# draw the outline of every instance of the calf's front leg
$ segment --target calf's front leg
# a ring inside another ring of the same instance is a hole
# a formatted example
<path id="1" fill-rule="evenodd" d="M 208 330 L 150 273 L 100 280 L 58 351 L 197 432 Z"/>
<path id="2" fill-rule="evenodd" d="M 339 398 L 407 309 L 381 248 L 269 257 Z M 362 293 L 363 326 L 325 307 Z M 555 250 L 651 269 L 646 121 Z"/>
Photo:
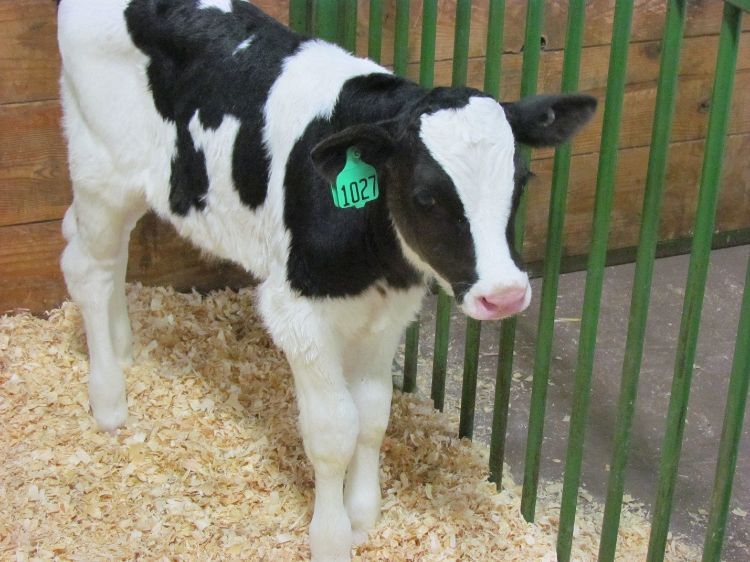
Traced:
<path id="1" fill-rule="evenodd" d="M 344 505 L 343 496 L 344 478 L 357 442 L 358 426 L 357 410 L 345 382 L 340 363 L 323 353 L 313 358 L 287 353 L 294 376 L 299 412 L 300 428 L 306 453 L 314 468 L 315 480 L 315 499 L 313 516 L 310 526 L 310 544 L 313 562 L 349 562 L 352 543 L 352 527 Z"/>
<path id="2" fill-rule="evenodd" d="M 384 334 L 367 345 L 358 345 L 352 342 L 348 349 L 346 367 L 350 390 L 359 414 L 359 429 L 356 448 L 347 472 L 344 496 L 344 502 L 352 524 L 354 544 L 360 544 L 366 540 L 368 533 L 379 519 L 381 508 L 381 494 L 379 473 L 380 451 L 390 414 L 392 394 L 392 381 L 391 366 L 398 343 L 399 330 L 394 330 L 389 334 Z"/>

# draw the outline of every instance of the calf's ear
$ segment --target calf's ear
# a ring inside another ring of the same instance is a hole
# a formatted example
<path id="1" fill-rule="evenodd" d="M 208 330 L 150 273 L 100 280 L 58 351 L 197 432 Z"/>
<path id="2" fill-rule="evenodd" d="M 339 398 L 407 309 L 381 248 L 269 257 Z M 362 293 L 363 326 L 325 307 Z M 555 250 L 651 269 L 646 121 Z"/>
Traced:
<path id="1" fill-rule="evenodd" d="M 556 146 L 566 142 L 582 127 L 590 120 L 596 109 L 597 99 L 589 95 L 573 94 L 568 95 L 543 95 L 528 97 L 516 102 L 502 104 L 516 140 L 521 143 L 533 147 Z"/>
<path id="2" fill-rule="evenodd" d="M 384 126 L 372 124 L 362 124 L 352 126 L 326 137 L 311 150 L 311 158 L 318 172 L 329 181 L 333 182 L 346 163 L 346 153 L 349 148 L 356 148 L 361 155 L 361 160 L 373 166 L 377 169 L 395 152 L 395 142 Z"/>

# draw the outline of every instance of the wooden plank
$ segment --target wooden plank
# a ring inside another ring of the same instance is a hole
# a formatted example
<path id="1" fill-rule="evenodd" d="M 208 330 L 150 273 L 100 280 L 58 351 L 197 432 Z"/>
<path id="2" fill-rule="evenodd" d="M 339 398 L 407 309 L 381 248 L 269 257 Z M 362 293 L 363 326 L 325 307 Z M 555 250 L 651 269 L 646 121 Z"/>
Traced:
<path id="1" fill-rule="evenodd" d="M 661 217 L 660 239 L 665 240 L 689 236 L 692 229 L 703 156 L 704 140 L 673 143 L 670 149 Z M 648 147 L 636 147 L 619 151 L 615 196 L 610 241 L 610 248 L 625 248 L 637 245 L 643 192 L 648 158 Z M 750 152 L 750 133 L 728 136 L 716 227 L 717 231 L 735 230 L 748 227 L 750 214 L 750 168 L 747 164 L 747 156 Z M 573 157 L 564 242 L 564 255 L 578 255 L 587 253 L 590 242 L 592 214 L 595 189 L 598 154 L 582 154 Z M 547 216 L 552 168 L 552 158 L 547 158 L 531 163 L 535 176 L 528 185 L 529 201 L 527 214 L 524 256 L 529 261 L 542 260 L 546 236 Z"/>
<path id="2" fill-rule="evenodd" d="M 49 220 L 61 218 L 71 199 L 65 148 L 60 129 L 60 109 L 57 101 L 0 106 L 0 215 L 0 226 Z"/>
<path id="3" fill-rule="evenodd" d="M 679 73 L 681 77 L 714 77 L 718 36 L 689 37 L 684 40 Z M 632 85 L 657 81 L 660 61 L 660 41 L 648 41 L 639 43 L 630 43 L 628 57 L 627 84 Z M 606 86 L 610 49 L 608 45 L 583 48 L 582 63 L 579 82 L 581 91 L 603 90 Z M 553 93 L 559 91 L 564 51 L 547 51 L 541 55 L 539 78 L 539 93 Z M 502 63 L 502 100 L 518 99 L 522 66 L 522 54 L 505 54 Z M 475 57 L 469 60 L 467 82 L 469 86 L 481 89 L 484 78 L 485 57 Z M 740 50 L 737 63 L 737 71 L 750 70 L 750 30 L 740 36 Z M 452 61 L 438 61 L 435 66 L 435 85 L 450 85 Z M 408 76 L 416 81 L 419 73 L 419 63 L 411 63 L 408 68 Z"/>
<path id="4" fill-rule="evenodd" d="M 16 102 L 52 99 L 58 96 L 58 84 L 60 68 L 56 36 L 55 3 L 51 0 L 0 0 L 0 77 L 0 104 Z"/>
<path id="5" fill-rule="evenodd" d="M 672 136 L 675 142 L 702 138 L 706 132 L 718 40 L 716 36 L 688 38 L 684 42 L 675 119 Z M 660 42 L 631 43 L 629 51 L 628 84 L 624 101 L 621 145 L 624 148 L 649 144 L 659 68 Z M 732 108 L 731 133 L 750 131 L 750 105 L 747 101 L 747 94 L 750 90 L 750 31 L 741 35 L 740 52 L 737 67 L 737 80 Z M 584 48 L 582 59 L 580 89 L 603 99 L 606 82 L 610 46 Z M 563 53 L 555 51 L 541 56 L 539 92 L 558 92 Z M 502 99 L 517 99 L 520 86 L 522 55 L 506 55 L 503 59 Z M 592 123 L 579 134 L 574 143 L 574 154 L 598 151 L 603 113 L 601 106 Z M 469 86 L 482 88 L 485 58 L 476 58 L 469 62 Z M 450 84 L 451 61 L 443 61 L 436 64 L 435 84 Z M 414 79 L 418 73 L 418 65 L 409 65 L 409 75 Z M 536 157 L 550 157 L 551 150 L 537 152 Z"/>
<path id="6" fill-rule="evenodd" d="M 0 75 L 4 76 L 0 84 L 0 104 L 51 99 L 58 96 L 59 58 L 56 43 L 55 5 L 51 0 L 0 0 Z M 657 41 L 661 37 L 665 3 L 661 0 L 637 0 L 633 25 L 633 41 Z M 613 4 L 610 0 L 591 0 L 588 7 L 584 46 L 606 46 L 610 41 Z M 697 37 L 717 34 L 721 17 L 721 2 L 700 2 L 690 4 L 686 28 L 686 37 Z M 546 52 L 560 51 L 564 43 L 567 1 L 555 0 L 546 4 L 544 38 Z M 439 2 L 439 9 L 436 58 L 440 60 L 448 60 L 452 57 L 455 0 L 447 0 Z M 525 2 L 508 2 L 505 26 L 505 53 L 522 53 Z M 480 57 L 484 55 L 488 8 L 486 2 L 476 2 L 472 10 L 470 57 Z M 395 13 L 395 2 L 387 2 L 384 23 L 383 64 L 391 64 Z M 418 61 L 421 30 L 420 18 L 421 2 L 412 2 L 412 9 L 410 43 L 410 61 Z M 259 0 L 253 3 L 283 23 L 288 20 L 288 1 Z M 368 0 L 359 0 L 358 52 L 363 55 L 366 51 Z M 745 18 L 744 29 L 750 30 L 750 18 Z"/>
<path id="7" fill-rule="evenodd" d="M 61 221 L 49 221 L 40 223 L 0 227 L 0 314 L 15 309 L 28 309 L 35 313 L 41 313 L 59 304 L 68 295 L 59 266 L 59 259 L 65 243 L 61 233 Z M 189 290 L 192 286 L 202 291 L 228 286 L 235 288 L 250 285 L 251 278 L 239 268 L 226 262 L 208 261 L 202 257 L 200 252 L 178 237 L 172 228 L 152 215 L 146 215 L 135 229 L 131 238 L 128 279 L 151 285 L 171 285 L 180 290 Z"/>
<path id="8" fill-rule="evenodd" d="M 638 42 L 659 40 L 662 36 L 666 4 L 663 0 L 635 0 L 631 40 Z M 587 19 L 584 34 L 584 47 L 608 45 L 611 40 L 611 29 L 614 13 L 614 2 L 610 0 L 589 0 L 587 4 Z M 719 34 L 723 3 L 718 1 L 689 2 L 685 33 L 686 38 Z M 550 0 L 545 3 L 543 38 L 543 48 L 547 51 L 562 50 L 564 45 L 568 0 Z M 526 2 L 515 1 L 506 3 L 506 13 L 504 31 L 504 52 L 509 53 L 521 53 L 523 48 Z M 438 4 L 438 21 L 436 47 L 436 60 L 447 60 L 452 57 L 456 0 L 442 0 Z M 469 56 L 474 57 L 484 56 L 488 15 L 488 2 L 475 2 L 472 11 Z M 384 64 L 392 64 L 395 11 L 395 2 L 387 2 L 384 19 L 382 60 Z M 415 62 L 419 60 L 419 46 L 421 39 L 421 2 L 411 2 L 409 61 Z M 366 1 L 360 0 L 357 53 L 366 54 L 367 21 Z M 750 31 L 750 22 L 746 17 L 742 29 Z"/>
<path id="9" fill-rule="evenodd" d="M 60 220 L 34 224 L 0 227 L 0 311 L 23 307 L 39 312 L 58 304 L 66 294 L 57 262 L 64 244 L 60 232 Z M 148 284 L 171 285 L 183 290 L 195 286 L 202 290 L 225 286 L 241 286 L 248 283 L 248 276 L 237 268 L 225 264 L 213 265 L 204 261 L 199 252 L 177 237 L 171 227 L 148 215 L 136 229 L 132 237 L 128 277 Z M 665 240 L 688 236 L 691 230 L 702 161 L 703 141 L 691 141 L 673 144 L 668 168 L 660 237 Z M 643 186 L 648 155 L 647 147 L 638 147 L 620 151 L 615 206 L 610 247 L 614 249 L 637 245 Z M 747 156 L 750 152 L 750 133 L 728 137 L 722 190 L 717 218 L 717 230 L 731 230 L 746 227 L 750 209 L 750 169 L 747 165 Z M 574 156 L 564 246 L 566 255 L 580 255 L 588 250 L 597 160 L 596 153 Z M 539 260 L 543 255 L 547 221 L 548 193 L 552 164 L 551 158 L 534 162 L 535 177 L 530 184 L 525 255 L 529 261 Z"/>
<path id="10" fill-rule="evenodd" d="M 128 281 L 140 281 L 150 285 L 171 285 L 180 290 L 186 290 L 194 287 L 201 291 L 227 286 L 237 288 L 251 284 L 252 280 L 247 272 L 233 263 L 208 256 L 199 250 L 186 240 L 180 237 L 171 225 L 149 213 L 139 223 L 131 236 Z"/>
<path id="11" fill-rule="evenodd" d="M 60 230 L 61 226 L 60 220 L 47 223 L 0 227 L 0 314 L 19 308 L 29 309 L 36 313 L 40 313 L 59 304 L 65 298 L 66 292 L 58 264 L 64 243 Z"/>
<path id="12" fill-rule="evenodd" d="M 18 103 L 56 98 L 59 65 L 55 40 L 54 3 L 50 0 L 0 1 L 0 131 L 0 270 L 0 310 L 26 305 L 38 312 L 59 302 L 65 292 L 57 264 L 63 244 L 59 221 L 70 200 L 64 148 L 59 129 L 59 108 L 57 102 Z M 692 215 L 702 159 L 703 143 L 715 57 L 721 2 L 690 3 L 673 138 L 667 181 L 661 235 L 669 239 L 690 234 Z M 660 0 L 638 0 L 630 52 L 616 203 L 613 220 L 612 248 L 636 245 L 642 192 L 659 61 L 664 2 Z M 169 226 L 149 217 L 135 230 L 131 244 L 129 278 L 186 288 L 196 285 L 202 288 L 245 283 L 246 276 L 235 269 L 204 264 L 198 252 L 179 240 Z M 750 151 L 750 106 L 745 98 L 750 89 L 750 31 L 742 34 L 731 129 L 717 229 L 747 228 L 750 214 L 750 169 L 745 162 Z M 601 122 L 597 120 L 579 136 L 575 145 L 565 253 L 573 256 L 587 251 Z M 601 96 L 606 81 L 612 6 L 609 0 L 590 1 L 580 87 Z M 526 253 L 531 260 L 541 258 L 546 227 L 547 189 L 551 167 L 550 151 L 538 151 L 533 166 L 537 176 L 531 187 Z M 540 71 L 540 92 L 558 90 L 567 1 L 554 0 L 546 4 L 545 50 Z M 520 81 L 522 37 L 525 2 L 509 2 L 503 75 L 504 99 L 515 99 Z M 438 58 L 436 83 L 450 83 L 454 1 L 439 2 Z M 482 87 L 486 4 L 479 1 L 473 9 L 469 83 Z M 418 60 L 421 3 L 412 2 L 411 60 Z M 390 54 L 395 3 L 389 1 L 385 22 L 384 61 Z M 286 21 L 289 2 L 255 2 L 278 19 Z M 360 40 L 366 36 L 367 0 L 360 0 Z M 750 30 L 750 18 L 745 18 L 745 29 Z M 409 69 L 416 78 L 416 64 Z"/>
<path id="13" fill-rule="evenodd" d="M 57 45 L 56 9 L 54 0 L 0 0 L 0 92 L 0 104 L 57 99 L 59 92 L 60 60 Z M 255 3 L 271 16 L 284 23 L 288 21 L 288 0 L 277 1 L 263 0 Z"/>
<path id="14" fill-rule="evenodd" d="M 55 102 L 0 106 L 0 129 L 8 133 L 0 137 L 0 198 L 0 226 L 59 219 L 70 202 L 70 190 L 66 165 L 64 146 L 59 130 L 59 108 Z M 715 38 L 697 38 L 685 54 L 695 62 L 693 72 L 680 78 L 672 138 L 676 142 L 699 139 L 705 137 L 713 77 L 700 74 L 701 57 L 697 55 L 701 50 L 710 51 Z M 651 126 L 656 93 L 655 75 L 643 72 L 637 78 L 642 81 L 628 86 L 624 104 L 621 143 L 622 149 L 650 144 Z M 750 132 L 750 106 L 741 92 L 750 92 L 750 57 L 739 64 L 746 69 L 737 72 L 736 88 L 729 131 L 734 134 Z M 590 125 L 584 129 L 574 142 L 574 154 L 598 152 L 603 111 L 599 111 Z M 551 157 L 552 151 L 548 149 L 535 152 L 534 159 Z M 745 41 L 750 48 L 750 33 L 745 33 Z M 589 90 L 600 97 L 602 90 Z"/>
<path id="15" fill-rule="evenodd" d="M 671 137 L 672 142 L 680 142 L 705 138 L 707 130 L 713 83 L 713 77 L 681 77 L 678 81 L 676 105 Z M 623 105 L 620 144 L 621 149 L 650 145 L 651 133 L 656 97 L 656 84 L 651 81 L 627 86 Z M 738 95 L 742 92 L 750 92 L 750 69 L 736 73 L 736 95 L 732 104 L 729 131 L 732 135 L 750 131 L 750 107 L 745 96 Z M 597 152 L 599 148 L 603 114 L 602 107 L 596 114 L 590 125 L 583 129 L 574 142 L 574 154 Z M 538 150 L 534 157 L 550 157 L 553 153 L 552 149 Z M 598 96 L 601 104 L 604 93 L 600 89 L 588 92 Z"/>
<path id="16" fill-rule="evenodd" d="M 58 95 L 59 58 L 55 39 L 56 31 L 54 4 L 46 0 L 31 0 L 21 3 L 10 0 L 0 0 L 0 52 L 6 53 L 0 60 L 0 72 L 5 77 L 0 83 L 0 104 L 54 98 Z M 587 75 L 600 85 L 606 75 L 606 65 L 596 64 L 608 58 L 609 26 L 611 22 L 611 3 L 598 0 L 591 3 L 585 45 L 602 47 L 604 54 L 592 53 L 594 65 L 590 64 L 586 53 L 583 58 L 582 89 L 591 89 L 604 86 L 588 85 Z M 664 3 L 642 0 L 636 8 L 636 19 L 643 19 L 648 25 L 634 25 L 634 41 L 649 43 L 641 46 L 630 47 L 646 54 L 644 62 L 630 59 L 629 74 L 658 69 L 659 41 Z M 548 2 L 546 21 L 546 47 L 541 71 L 542 91 L 557 90 L 565 17 L 566 2 Z M 521 54 L 524 11 L 524 2 L 508 3 L 508 10 L 505 51 L 510 55 L 504 61 L 503 84 L 516 84 L 520 71 L 520 56 L 515 61 L 512 54 Z M 439 5 L 438 54 L 437 83 L 449 84 L 453 35 L 453 12 L 456 2 L 448 1 Z M 691 5 L 686 34 L 704 39 L 706 35 L 716 34 L 721 10 L 720 2 Z M 484 53 L 484 34 L 486 30 L 487 6 L 481 1 L 473 9 L 471 57 L 482 57 Z M 274 17 L 285 22 L 288 15 L 288 1 L 278 2 L 265 0 L 255 3 Z M 412 3 L 412 61 L 418 62 L 420 3 Z M 392 32 L 394 14 L 392 3 L 388 3 L 384 31 L 384 61 L 388 63 L 391 46 L 387 34 Z M 481 86 L 482 59 L 473 61 L 470 71 L 470 84 Z M 365 41 L 367 28 L 367 2 L 360 1 L 360 42 Z M 518 87 L 506 86 L 503 93 L 506 100 L 514 97 Z M 711 60 L 705 51 L 697 50 L 699 61 Z M 693 58 L 686 53 L 683 60 L 687 66 Z M 550 59 L 550 69 L 545 69 L 544 62 Z M 358 52 L 364 53 L 365 47 L 363 42 Z M 750 57 L 739 56 L 739 62 Z M 553 84 L 544 84 L 550 78 Z M 746 29 L 750 29 L 750 23 L 746 22 Z M 416 70 L 410 72 L 416 78 Z M 629 81 L 637 80 L 629 75 Z"/>

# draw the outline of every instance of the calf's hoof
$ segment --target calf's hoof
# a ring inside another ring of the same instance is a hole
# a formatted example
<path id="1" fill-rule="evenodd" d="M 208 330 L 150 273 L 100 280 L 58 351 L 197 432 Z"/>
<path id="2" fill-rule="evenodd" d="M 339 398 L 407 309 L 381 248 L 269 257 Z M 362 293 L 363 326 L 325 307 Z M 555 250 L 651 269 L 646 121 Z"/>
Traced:
<path id="1" fill-rule="evenodd" d="M 128 417 L 127 410 L 127 403 L 123 392 L 122 398 L 118 399 L 114 406 L 106 407 L 99 406 L 95 408 L 91 404 L 90 410 L 94 418 L 99 429 L 114 435 L 118 428 L 125 426 Z"/>
<path id="2" fill-rule="evenodd" d="M 369 533 L 367 529 L 352 529 L 352 541 L 354 546 L 358 546 L 363 544 L 367 541 Z"/>
<path id="3" fill-rule="evenodd" d="M 379 485 L 368 489 L 363 487 L 356 489 L 354 493 L 350 493 L 346 494 L 346 508 L 350 518 L 354 545 L 359 545 L 367 541 L 369 531 L 374 528 L 381 514 L 381 499 Z"/>

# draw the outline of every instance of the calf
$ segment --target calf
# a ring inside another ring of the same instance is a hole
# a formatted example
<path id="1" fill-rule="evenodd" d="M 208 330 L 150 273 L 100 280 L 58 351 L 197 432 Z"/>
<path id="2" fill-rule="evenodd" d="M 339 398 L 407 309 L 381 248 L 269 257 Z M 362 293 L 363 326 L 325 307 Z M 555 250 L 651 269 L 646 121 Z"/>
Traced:
<path id="1" fill-rule="evenodd" d="M 416 316 L 428 282 L 433 279 L 474 319 L 499 319 L 522 311 L 530 301 L 530 285 L 512 248 L 513 215 L 528 173 L 518 156 L 517 143 L 541 147 L 563 143 L 592 116 L 596 103 L 592 97 L 577 95 L 536 97 L 504 105 L 469 87 L 424 89 L 334 45 L 295 34 L 242 0 L 61 0 L 58 10 L 62 97 L 74 199 L 62 225 L 68 243 L 61 260 L 70 295 L 79 304 L 85 324 L 90 358 L 89 395 L 94 417 L 102 429 L 112 431 L 126 423 L 126 394 L 122 366 L 130 361 L 131 335 L 124 290 L 129 233 L 149 207 L 201 249 L 238 263 L 258 277 L 257 307 L 275 342 L 285 351 L 294 375 L 304 447 L 315 471 L 315 507 L 310 529 L 311 558 L 318 561 L 349 561 L 351 544 L 363 541 L 380 514 L 379 451 L 388 420 L 392 390 L 391 363 L 404 327 Z"/>

